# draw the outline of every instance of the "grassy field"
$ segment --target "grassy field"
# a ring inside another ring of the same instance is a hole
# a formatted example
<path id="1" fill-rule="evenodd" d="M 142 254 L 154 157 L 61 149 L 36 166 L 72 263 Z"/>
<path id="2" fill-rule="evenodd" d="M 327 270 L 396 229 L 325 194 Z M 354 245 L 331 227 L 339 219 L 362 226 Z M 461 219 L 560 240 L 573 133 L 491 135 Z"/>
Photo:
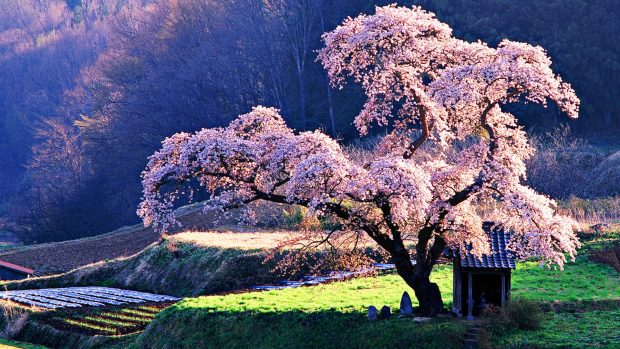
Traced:
<path id="1" fill-rule="evenodd" d="M 272 291 L 237 293 L 187 298 L 158 314 L 136 341 L 135 346 L 146 348 L 203 348 L 216 347 L 239 348 L 316 348 L 416 347 L 444 348 L 461 346 L 467 323 L 449 318 L 437 318 L 425 323 L 395 318 L 372 322 L 365 319 L 368 305 L 389 305 L 396 313 L 402 292 L 409 291 L 415 306 L 417 302 L 411 289 L 394 272 L 380 275 L 309 287 Z M 560 304 L 556 307 L 545 306 L 562 313 L 546 312 L 542 328 L 534 331 L 511 331 L 489 338 L 491 344 L 509 348 L 552 347 L 563 348 L 580 348 L 585 346 L 612 347 L 620 336 L 617 323 L 620 300 L 620 276 L 612 267 L 590 261 L 588 254 L 618 241 L 618 235 L 586 241 L 576 263 L 567 263 L 563 271 L 538 267 L 536 262 L 520 262 L 513 273 L 511 297 L 536 301 L 543 305 Z M 263 260 L 254 250 L 275 245 L 287 233 L 279 232 L 264 234 L 215 232 L 207 234 L 188 233 L 172 236 L 165 242 L 152 246 L 138 258 L 115 270 L 118 279 L 140 281 L 133 286 L 146 287 L 146 275 L 153 285 L 174 285 L 177 291 L 183 289 L 207 290 L 206 285 L 197 282 L 208 281 L 209 289 L 236 289 L 242 281 L 249 284 L 258 280 L 246 278 L 259 273 Z M 55 319 L 64 323 L 56 326 L 86 335 L 98 334 L 106 336 L 133 333 L 155 314 L 128 314 L 103 310 L 95 314 L 78 314 Z M 438 265 L 431 278 L 439 284 L 445 304 L 449 308 L 452 297 L 452 265 Z M 136 338 L 134 334 L 123 337 L 122 348 Z M 189 276 L 196 284 L 183 284 Z M 591 306 L 604 304 L 610 308 L 596 308 Z M 228 285 L 232 279 L 238 284 Z M 232 243 L 238 248 L 227 248 Z M 80 278 L 90 280 L 81 273 Z"/>
<path id="2" fill-rule="evenodd" d="M 203 247 L 215 247 L 229 249 L 231 248 L 244 250 L 267 249 L 277 247 L 280 242 L 291 237 L 292 232 L 288 231 L 245 232 L 241 233 L 237 232 L 224 231 L 220 232 L 214 231 L 209 232 L 186 232 L 177 234 L 171 237 L 171 239 L 179 242 L 190 243 Z"/>
<path id="3" fill-rule="evenodd" d="M 531 331 L 509 331 L 498 337 L 491 339 L 494 345 L 505 349 L 518 348 L 620 348 L 620 309 L 612 309 L 608 310 L 594 310 L 570 313 L 547 313 L 540 329 Z"/>
<path id="4" fill-rule="evenodd" d="M 367 307 L 387 305 L 396 310 L 403 290 L 413 293 L 396 274 L 388 274 L 311 287 L 282 290 L 190 298 L 176 304 L 159 314 L 138 341 L 139 346 L 156 348 L 239 347 L 271 348 L 298 347 L 402 347 L 406 346 L 437 347 L 458 347 L 465 326 L 462 322 L 446 319 L 436 319 L 424 324 L 415 323 L 409 319 L 396 319 L 369 323 L 365 318 Z M 620 300 L 620 281 L 618 273 L 609 266 L 590 261 L 587 255 L 581 254 L 575 263 L 568 263 L 563 271 L 538 267 L 536 262 L 520 262 L 513 274 L 512 297 L 532 300 L 542 303 L 560 302 L 571 303 Z M 617 324 L 618 308 L 608 310 L 584 310 L 580 313 L 547 313 L 543 328 L 535 331 L 518 331 L 496 338 L 491 338 L 490 342 L 516 348 L 534 347 L 544 343 L 545 347 L 582 347 L 586 345 L 612 348 L 620 336 Z M 446 306 L 450 306 L 452 295 L 452 271 L 450 265 L 439 265 L 433 273 L 433 279 L 440 287 Z M 598 241 L 587 242 L 583 252 L 602 247 Z M 592 332 L 591 338 L 586 337 L 588 332 Z"/>
<path id="5" fill-rule="evenodd" d="M 139 340 L 140 346 L 154 348 L 199 348 L 216 347 L 239 348 L 284 348 L 288 347 L 311 348 L 325 348 L 414 347 L 435 348 L 458 347 L 465 325 L 447 318 L 438 318 L 426 323 L 417 323 L 409 319 L 394 318 L 371 323 L 365 319 L 367 306 L 373 304 L 379 308 L 385 304 L 397 310 L 403 290 L 412 292 L 396 274 L 373 277 L 362 278 L 311 287 L 305 287 L 283 290 L 190 298 L 172 306 L 160 314 Z M 451 287 L 451 269 L 447 266 L 439 266 L 434 276 L 444 293 L 446 299 L 450 297 Z"/>
<path id="6" fill-rule="evenodd" d="M 589 261 L 587 256 L 578 256 L 576 263 L 567 263 L 564 270 L 559 270 L 540 268 L 536 262 L 519 263 L 517 269 L 513 272 L 512 287 L 512 296 L 519 298 L 540 301 L 572 301 L 595 300 L 620 299 L 620 279 L 618 273 L 609 266 Z"/>

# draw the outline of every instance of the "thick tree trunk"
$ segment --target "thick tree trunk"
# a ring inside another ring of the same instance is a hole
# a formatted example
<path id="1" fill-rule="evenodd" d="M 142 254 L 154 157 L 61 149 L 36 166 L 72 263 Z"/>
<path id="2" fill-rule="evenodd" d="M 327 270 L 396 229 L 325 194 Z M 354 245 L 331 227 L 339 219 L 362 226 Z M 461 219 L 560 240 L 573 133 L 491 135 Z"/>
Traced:
<path id="1" fill-rule="evenodd" d="M 410 256 L 404 248 L 397 248 L 391 254 L 395 264 L 398 273 L 409 286 L 413 289 L 419 304 L 421 314 L 425 316 L 436 316 L 444 311 L 443 301 L 441 295 L 438 285 L 430 281 L 430 275 L 433 267 L 436 261 L 436 257 L 429 260 L 423 258 L 416 258 L 417 262 L 415 266 L 411 263 Z M 426 262 L 421 262 L 422 259 L 426 260 Z"/>
<path id="2" fill-rule="evenodd" d="M 431 282 L 427 276 L 426 278 L 418 279 L 412 283 L 407 282 L 414 290 L 417 300 L 418 298 L 421 314 L 432 317 L 444 312 L 444 307 L 441 293 L 437 284 Z"/>

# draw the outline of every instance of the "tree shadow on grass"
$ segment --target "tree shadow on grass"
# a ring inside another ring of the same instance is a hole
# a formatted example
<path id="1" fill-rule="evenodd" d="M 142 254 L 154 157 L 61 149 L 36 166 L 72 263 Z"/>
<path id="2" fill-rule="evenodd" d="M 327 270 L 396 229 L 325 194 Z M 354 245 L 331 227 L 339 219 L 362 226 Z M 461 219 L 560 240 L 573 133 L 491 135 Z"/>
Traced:
<path id="1" fill-rule="evenodd" d="M 370 321 L 362 313 L 345 313 L 336 311 L 304 312 L 295 311 L 267 313 L 235 312 L 216 312 L 203 309 L 186 309 L 182 311 L 168 312 L 157 318 L 147 329 L 138 341 L 139 347 L 151 348 L 326 348 L 460 348 L 465 328 L 462 322 L 449 318 L 437 318 L 423 323 L 415 322 L 410 318 L 401 319 L 394 316 L 389 319 Z"/>

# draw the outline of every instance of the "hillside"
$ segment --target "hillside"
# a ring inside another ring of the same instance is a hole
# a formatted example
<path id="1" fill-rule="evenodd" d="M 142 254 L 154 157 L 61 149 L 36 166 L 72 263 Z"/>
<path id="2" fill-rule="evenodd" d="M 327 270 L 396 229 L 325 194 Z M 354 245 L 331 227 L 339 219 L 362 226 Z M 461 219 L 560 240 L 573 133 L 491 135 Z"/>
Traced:
<path id="1" fill-rule="evenodd" d="M 385 304 L 397 312 L 401 293 L 405 291 L 412 292 L 397 274 L 388 274 L 323 285 L 283 290 L 188 298 L 168 308 L 158 315 L 136 342 L 140 348 L 216 348 L 220 347 L 243 348 L 318 348 L 416 347 L 431 348 L 460 347 L 467 322 L 439 317 L 424 323 L 394 317 L 372 323 L 365 318 L 369 304 L 379 307 Z M 487 327 L 485 335 L 491 347 L 512 348 L 568 348 L 601 347 L 614 348 L 620 335 L 617 325 L 620 302 L 619 274 L 609 266 L 590 261 L 589 255 L 619 241 L 617 234 L 607 239 L 587 241 L 576 262 L 567 264 L 564 271 L 541 268 L 534 262 L 520 262 L 513 274 L 512 299 L 525 301 L 529 312 L 534 312 L 537 306 L 545 310 L 540 328 L 525 330 L 508 327 L 494 333 L 492 326 Z M 431 278 L 440 286 L 444 303 L 449 307 L 452 297 L 452 265 L 437 265 Z M 493 317 L 482 321 L 496 321 Z M 418 301 L 413 297 L 414 306 Z"/>
<path id="2" fill-rule="evenodd" d="M 81 267 L 62 274 L 5 283 L 3 286 L 9 289 L 29 289 L 96 285 L 123 288 L 179 296 L 191 296 L 237 290 L 258 284 L 273 282 L 277 278 L 271 271 L 273 264 L 264 264 L 265 248 L 273 247 L 288 234 L 284 232 L 238 233 L 183 233 L 165 238 L 157 243 L 152 244 L 133 256 L 102 261 Z"/>
<path id="3" fill-rule="evenodd" d="M 102 261 L 131 256 L 139 252 L 160 239 L 159 234 L 154 232 L 152 228 L 145 228 L 142 224 L 124 227 L 109 233 L 87 238 L 54 243 L 50 243 L 26 246 L 7 251 L 0 254 L 0 259 L 33 269 L 39 274 L 45 275 L 61 273 L 90 264 Z M 199 229 L 212 228 L 213 216 L 203 215 L 198 203 L 178 209 L 176 213 L 182 226 L 176 230 Z"/>
<path id="4" fill-rule="evenodd" d="M 386 304 L 396 311 L 403 290 L 413 294 L 400 277 L 392 272 L 315 286 L 273 291 L 241 291 L 251 285 L 271 283 L 279 279 L 263 261 L 265 250 L 276 245 L 288 232 L 263 232 L 254 233 L 222 232 L 182 233 L 167 237 L 133 256 L 82 267 L 64 274 L 7 283 L 6 288 L 17 289 L 93 285 L 126 288 L 189 297 L 156 315 L 143 334 L 135 333 L 115 337 L 73 326 L 60 330 L 49 327 L 64 319 L 81 319 L 80 312 L 35 314 L 16 338 L 23 341 L 65 347 L 68 340 L 79 348 L 107 347 L 117 344 L 121 347 L 161 348 L 244 347 L 268 348 L 279 347 L 365 347 L 369 343 L 377 347 L 401 347 L 406 343 L 432 348 L 459 347 L 466 328 L 466 323 L 440 317 L 424 324 L 395 318 L 374 323 L 365 319 L 367 306 L 373 304 L 379 307 Z M 546 311 L 542 327 L 534 332 L 510 331 L 501 336 L 494 334 L 489 339 L 495 343 L 528 343 L 530 347 L 549 342 L 553 348 L 561 344 L 553 335 L 565 316 L 580 317 L 585 323 L 578 329 L 597 328 L 591 338 L 568 333 L 572 327 L 565 327 L 558 332 L 570 341 L 566 347 L 574 348 L 592 345 L 605 346 L 619 334 L 613 325 L 620 299 L 617 272 L 610 266 L 593 262 L 590 258 L 610 246 L 617 246 L 618 234 L 611 233 L 603 236 L 584 237 L 584 244 L 576 263 L 568 263 L 564 271 L 541 268 L 534 262 L 520 262 L 513 276 L 512 296 L 516 299 L 526 299 L 537 303 Z M 444 264 L 435 268 L 432 279 L 439 284 L 446 307 L 450 305 L 452 288 L 452 266 Z M 116 326 L 128 326 L 119 322 Z"/>

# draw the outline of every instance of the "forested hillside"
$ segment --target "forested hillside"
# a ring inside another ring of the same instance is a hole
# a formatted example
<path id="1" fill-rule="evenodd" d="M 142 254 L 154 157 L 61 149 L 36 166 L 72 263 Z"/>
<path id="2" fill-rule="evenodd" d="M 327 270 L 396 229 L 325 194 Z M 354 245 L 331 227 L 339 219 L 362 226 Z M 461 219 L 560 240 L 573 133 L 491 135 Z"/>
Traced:
<path id="1" fill-rule="evenodd" d="M 351 123 L 364 101 L 362 93 L 355 86 L 336 91 L 329 86 L 324 69 L 315 61 L 322 33 L 333 29 L 342 19 L 394 1 L 254 0 L 18 0 L 0 2 L 0 217 L 5 217 L 4 228 L 15 232 L 26 241 L 52 241 L 95 234 L 139 221 L 135 213 L 140 197 L 140 176 L 148 157 L 158 148 L 162 139 L 177 132 L 223 125 L 255 104 L 275 106 L 296 130 L 319 128 L 348 142 L 356 141 L 357 133 Z M 397 2 L 402 5 L 420 4 L 454 28 L 457 36 L 470 40 L 481 39 L 495 46 L 503 37 L 543 45 L 554 61 L 554 70 L 572 84 L 582 101 L 581 118 L 570 125 L 575 135 L 589 139 L 596 132 L 596 144 L 618 142 L 617 134 L 620 129 L 620 27 L 617 0 L 591 2 L 584 0 L 422 0 Z M 553 129 L 563 119 L 555 108 L 528 107 L 518 111 L 523 124 L 538 133 Z"/>

